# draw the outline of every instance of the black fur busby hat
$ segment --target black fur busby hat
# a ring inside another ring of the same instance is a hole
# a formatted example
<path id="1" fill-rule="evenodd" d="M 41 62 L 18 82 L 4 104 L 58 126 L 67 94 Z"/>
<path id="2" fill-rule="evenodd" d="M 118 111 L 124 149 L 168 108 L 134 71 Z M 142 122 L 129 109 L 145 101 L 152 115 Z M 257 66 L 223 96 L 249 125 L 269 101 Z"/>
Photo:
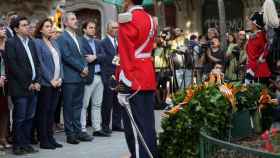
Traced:
<path id="1" fill-rule="evenodd" d="M 263 18 L 263 13 L 259 12 L 255 12 L 250 18 L 250 19 L 259 29 L 263 29 L 265 25 Z"/>
<path id="2" fill-rule="evenodd" d="M 132 2 L 136 5 L 142 5 L 143 1 L 144 0 L 132 0 Z"/>

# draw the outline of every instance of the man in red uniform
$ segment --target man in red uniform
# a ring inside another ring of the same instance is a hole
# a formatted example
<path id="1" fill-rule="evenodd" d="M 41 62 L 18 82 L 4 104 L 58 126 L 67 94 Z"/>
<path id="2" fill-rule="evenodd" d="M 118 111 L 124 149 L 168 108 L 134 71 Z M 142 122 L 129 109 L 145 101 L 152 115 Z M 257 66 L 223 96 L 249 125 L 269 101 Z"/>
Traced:
<path id="1" fill-rule="evenodd" d="M 129 109 L 150 151 L 153 155 L 153 157 L 157 157 L 156 150 L 156 138 L 154 112 L 154 93 L 156 89 L 156 78 L 152 59 L 151 55 L 156 34 L 157 28 L 157 24 L 149 14 L 145 12 L 141 5 L 144 0 L 124 0 L 123 5 L 126 12 L 119 15 L 118 53 L 119 53 L 120 64 L 116 74 L 116 77 L 121 86 L 118 97 L 119 101 L 122 105 L 127 101 L 126 97 L 134 94 L 132 98 L 128 100 L 130 107 Z M 123 118 L 124 122 L 125 134 L 130 153 L 132 158 L 150 158 L 150 157 L 144 147 L 144 144 L 139 140 L 139 136 L 136 132 L 136 130 L 131 121 L 127 113 L 123 112 Z"/>
<path id="2" fill-rule="evenodd" d="M 247 68 L 246 72 L 245 83 L 250 83 L 254 81 L 260 82 L 266 84 L 268 81 L 268 79 L 271 75 L 268 65 L 266 61 L 266 57 L 268 56 L 268 51 L 266 47 L 267 40 L 265 31 L 263 31 L 264 29 L 263 15 L 261 13 L 257 12 L 250 18 L 250 29 L 252 33 L 249 38 L 246 48 L 247 56 Z"/>

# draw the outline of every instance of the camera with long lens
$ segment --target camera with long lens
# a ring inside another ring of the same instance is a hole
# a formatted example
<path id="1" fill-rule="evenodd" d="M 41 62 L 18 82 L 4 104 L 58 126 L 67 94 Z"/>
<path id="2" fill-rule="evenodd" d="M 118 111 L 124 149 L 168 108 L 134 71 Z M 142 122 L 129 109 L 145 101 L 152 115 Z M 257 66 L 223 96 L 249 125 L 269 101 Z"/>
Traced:
<path id="1" fill-rule="evenodd" d="M 200 43 L 199 47 L 200 45 L 200 51 L 198 53 L 199 56 L 203 56 L 201 55 L 206 54 L 207 51 L 210 46 L 209 47 L 209 42 L 204 42 L 206 43 Z"/>
<path id="2" fill-rule="evenodd" d="M 164 28 L 160 34 L 160 37 L 162 41 L 161 42 L 162 46 L 166 48 L 169 47 L 170 47 L 170 43 L 169 43 L 171 40 L 172 35 L 171 32 L 171 28 L 169 27 L 165 27 L 167 28 Z"/>

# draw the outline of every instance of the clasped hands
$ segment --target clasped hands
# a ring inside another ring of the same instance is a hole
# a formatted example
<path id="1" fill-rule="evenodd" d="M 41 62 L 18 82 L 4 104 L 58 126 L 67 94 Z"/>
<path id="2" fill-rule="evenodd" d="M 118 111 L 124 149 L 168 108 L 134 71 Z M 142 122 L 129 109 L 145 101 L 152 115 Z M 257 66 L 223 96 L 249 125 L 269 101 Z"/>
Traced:
<path id="1" fill-rule="evenodd" d="M 37 82 L 33 83 L 31 83 L 28 88 L 29 91 L 40 91 L 41 87 L 41 85 Z"/>
<path id="2" fill-rule="evenodd" d="M 88 63 L 91 63 L 95 61 L 97 57 L 95 56 L 97 55 L 91 54 L 87 54 L 86 53 L 85 58 Z M 88 76 L 89 74 L 89 72 L 88 67 L 85 67 L 81 72 L 80 74 L 82 78 L 83 76 L 83 78 Z"/>
<path id="3" fill-rule="evenodd" d="M 55 88 L 61 87 L 62 83 L 62 79 L 60 77 L 59 79 L 55 79 L 51 80 L 51 85 Z"/>
<path id="4" fill-rule="evenodd" d="M 6 76 L 0 76 L 0 87 L 4 87 L 6 80 L 7 82 Z"/>
<path id="5" fill-rule="evenodd" d="M 80 76 L 83 77 L 83 78 L 88 76 L 89 74 L 89 72 L 88 67 L 86 67 L 81 71 Z"/>

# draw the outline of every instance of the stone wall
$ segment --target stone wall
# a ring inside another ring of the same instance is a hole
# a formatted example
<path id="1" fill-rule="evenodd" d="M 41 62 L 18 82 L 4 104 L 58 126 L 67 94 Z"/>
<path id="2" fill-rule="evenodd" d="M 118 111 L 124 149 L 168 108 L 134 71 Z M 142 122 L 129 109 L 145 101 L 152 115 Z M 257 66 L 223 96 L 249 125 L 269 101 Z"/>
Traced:
<path id="1" fill-rule="evenodd" d="M 49 15 L 54 3 L 54 0 L 1 0 L 0 3 L 0 15 L 4 15 L 8 12 L 11 11 L 16 11 L 21 15 L 22 15 L 26 16 L 30 18 L 30 20 L 41 18 L 49 16 Z"/>
<path id="2" fill-rule="evenodd" d="M 87 9 L 98 10 L 101 14 L 101 29 L 102 35 L 103 37 L 106 33 L 106 25 L 109 20 L 116 20 L 117 18 L 117 10 L 115 6 L 110 4 L 105 3 L 101 0 L 66 0 L 65 10 L 68 11 L 77 11 L 83 9 Z"/>

